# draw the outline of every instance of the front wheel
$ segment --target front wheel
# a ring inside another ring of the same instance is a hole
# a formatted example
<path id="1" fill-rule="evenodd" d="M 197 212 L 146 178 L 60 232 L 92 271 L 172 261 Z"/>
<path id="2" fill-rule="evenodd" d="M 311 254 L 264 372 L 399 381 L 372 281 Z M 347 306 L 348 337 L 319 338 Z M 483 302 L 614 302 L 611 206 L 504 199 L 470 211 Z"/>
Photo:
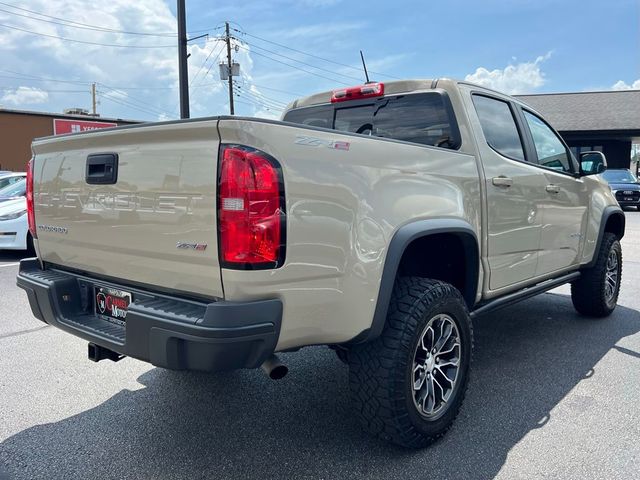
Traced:
<path id="1" fill-rule="evenodd" d="M 416 448 L 424 447 L 441 437 L 451 426 L 461 407 L 467 387 L 472 351 L 472 325 L 465 303 L 460 293 L 451 285 L 440 281 L 413 277 L 398 278 L 390 303 L 386 324 L 379 338 L 366 344 L 354 347 L 349 351 L 350 387 L 357 415 L 366 432 L 405 447 Z"/>
<path id="2" fill-rule="evenodd" d="M 582 315 L 594 317 L 605 317 L 611 314 L 616 306 L 620 288 L 622 273 L 622 254 L 620 242 L 614 234 L 605 232 L 599 252 L 596 252 L 597 258 L 593 267 L 583 270 L 580 278 L 571 284 L 571 296 L 575 309 Z"/>

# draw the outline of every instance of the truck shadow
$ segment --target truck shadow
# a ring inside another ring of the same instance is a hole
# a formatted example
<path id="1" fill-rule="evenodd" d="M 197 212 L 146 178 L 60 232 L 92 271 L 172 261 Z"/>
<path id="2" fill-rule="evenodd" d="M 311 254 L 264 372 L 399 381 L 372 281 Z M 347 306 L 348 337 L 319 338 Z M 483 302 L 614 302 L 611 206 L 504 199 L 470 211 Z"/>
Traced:
<path id="1" fill-rule="evenodd" d="M 27 251 L 23 251 L 19 250 L 18 251 L 12 250 L 0 250 L 0 263 L 18 262 L 22 259 L 34 256 L 33 254 Z"/>
<path id="2" fill-rule="evenodd" d="M 598 373 L 596 364 L 611 348 L 638 357 L 638 353 L 616 346 L 619 340 L 640 331 L 640 313 L 620 306 L 609 320 L 590 320 L 576 316 L 569 299 L 565 295 L 547 294 L 476 321 L 476 346 L 473 378 L 463 410 L 451 431 L 440 442 L 423 451 L 407 451 L 362 435 L 349 407 L 347 370 L 328 349 L 316 348 L 284 356 L 290 365 L 290 376 L 276 383 L 257 371 L 210 375 L 151 369 L 137 379 L 146 387 L 136 391 L 123 390 L 99 406 L 58 422 L 32 427 L 7 439 L 0 447 L 0 466 L 4 463 L 10 477 L 82 478 L 97 477 L 122 478 L 282 478 L 287 477 L 366 478 L 457 478 L 492 479 L 501 469 L 510 450 L 530 431 L 545 427 L 552 410 L 578 383 Z"/>

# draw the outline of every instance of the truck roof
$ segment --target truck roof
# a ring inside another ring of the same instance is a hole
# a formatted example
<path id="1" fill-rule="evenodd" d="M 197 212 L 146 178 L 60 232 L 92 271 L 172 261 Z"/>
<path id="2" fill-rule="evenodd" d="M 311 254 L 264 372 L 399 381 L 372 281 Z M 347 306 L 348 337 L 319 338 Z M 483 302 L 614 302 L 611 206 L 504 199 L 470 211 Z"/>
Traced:
<path id="1" fill-rule="evenodd" d="M 385 82 L 379 82 L 384 84 L 385 94 L 396 94 L 408 92 L 413 92 L 423 90 L 428 90 L 434 88 L 437 83 L 444 82 L 449 82 L 458 83 L 449 79 L 416 79 L 414 80 L 404 80 Z M 334 90 L 336 89 L 318 93 L 305 97 L 297 99 L 290 103 L 285 110 L 285 112 L 291 109 L 329 103 Z"/>
<path id="2" fill-rule="evenodd" d="M 392 81 L 376 82 L 369 82 L 373 84 L 381 83 L 384 84 L 384 95 L 392 94 L 413 93 L 430 90 L 439 87 L 446 89 L 449 88 L 454 89 L 460 84 L 468 85 L 474 87 L 474 89 L 481 90 L 503 97 L 508 98 L 515 102 L 525 106 L 534 112 L 539 113 L 523 100 L 504 93 L 469 81 L 446 78 L 436 78 L 434 79 L 412 79 Z M 322 92 L 297 99 L 289 103 L 283 112 L 283 117 L 290 110 L 298 108 L 313 106 L 324 104 L 329 104 L 333 93 L 341 88 Z"/>

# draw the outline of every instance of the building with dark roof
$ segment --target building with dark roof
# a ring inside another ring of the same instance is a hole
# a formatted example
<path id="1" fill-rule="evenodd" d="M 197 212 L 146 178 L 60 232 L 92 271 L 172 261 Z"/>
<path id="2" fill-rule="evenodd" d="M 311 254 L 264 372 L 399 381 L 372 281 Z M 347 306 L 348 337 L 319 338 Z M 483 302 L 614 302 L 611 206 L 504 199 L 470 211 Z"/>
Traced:
<path id="1" fill-rule="evenodd" d="M 631 150 L 632 143 L 640 143 L 640 90 L 622 90 L 618 91 L 584 92 L 524 95 L 517 95 L 518 99 L 528 104 L 543 115 L 563 137 L 576 156 L 581 152 L 591 150 L 601 151 L 605 154 L 610 168 L 630 168 Z"/>
<path id="2" fill-rule="evenodd" d="M 140 122 L 132 120 L 115 119 L 86 115 L 74 115 L 39 112 L 16 110 L 0 109 L 0 170 L 25 171 L 26 165 L 31 157 L 31 144 L 34 138 L 50 136 L 59 133 L 70 133 L 90 129 L 112 126 L 135 124 Z"/>

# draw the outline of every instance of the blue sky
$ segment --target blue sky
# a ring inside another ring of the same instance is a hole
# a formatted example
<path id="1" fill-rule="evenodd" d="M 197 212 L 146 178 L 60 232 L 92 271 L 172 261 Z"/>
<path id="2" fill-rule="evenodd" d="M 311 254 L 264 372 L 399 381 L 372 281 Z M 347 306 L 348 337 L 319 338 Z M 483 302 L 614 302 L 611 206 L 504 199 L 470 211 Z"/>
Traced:
<path id="1" fill-rule="evenodd" d="M 188 30 L 196 34 L 209 33 L 209 37 L 190 43 L 191 116 L 219 115 L 228 112 L 226 86 L 219 81 L 217 64 L 222 45 L 215 37 L 222 33 L 222 22 L 231 20 L 238 46 L 233 58 L 241 64 L 237 109 L 238 114 L 277 117 L 285 104 L 297 96 L 359 83 L 359 48 L 364 50 L 373 79 L 446 77 L 465 78 L 511 93 L 525 93 L 640 88 L 640 9 L 638 0 L 584 1 L 455 0 L 443 2 L 307 0 L 274 0 L 231 2 L 187 1 Z M 90 82 L 98 82 L 101 116 L 152 120 L 174 118 L 178 115 L 177 71 L 175 4 L 161 0 L 95 0 L 89 3 L 79 0 L 26 0 L 1 0 L 0 5 L 0 105 L 6 108 L 60 112 L 64 107 L 90 107 Z M 158 35 L 134 35 L 123 31 Z M 93 43 L 129 46 L 106 46 Z"/>

